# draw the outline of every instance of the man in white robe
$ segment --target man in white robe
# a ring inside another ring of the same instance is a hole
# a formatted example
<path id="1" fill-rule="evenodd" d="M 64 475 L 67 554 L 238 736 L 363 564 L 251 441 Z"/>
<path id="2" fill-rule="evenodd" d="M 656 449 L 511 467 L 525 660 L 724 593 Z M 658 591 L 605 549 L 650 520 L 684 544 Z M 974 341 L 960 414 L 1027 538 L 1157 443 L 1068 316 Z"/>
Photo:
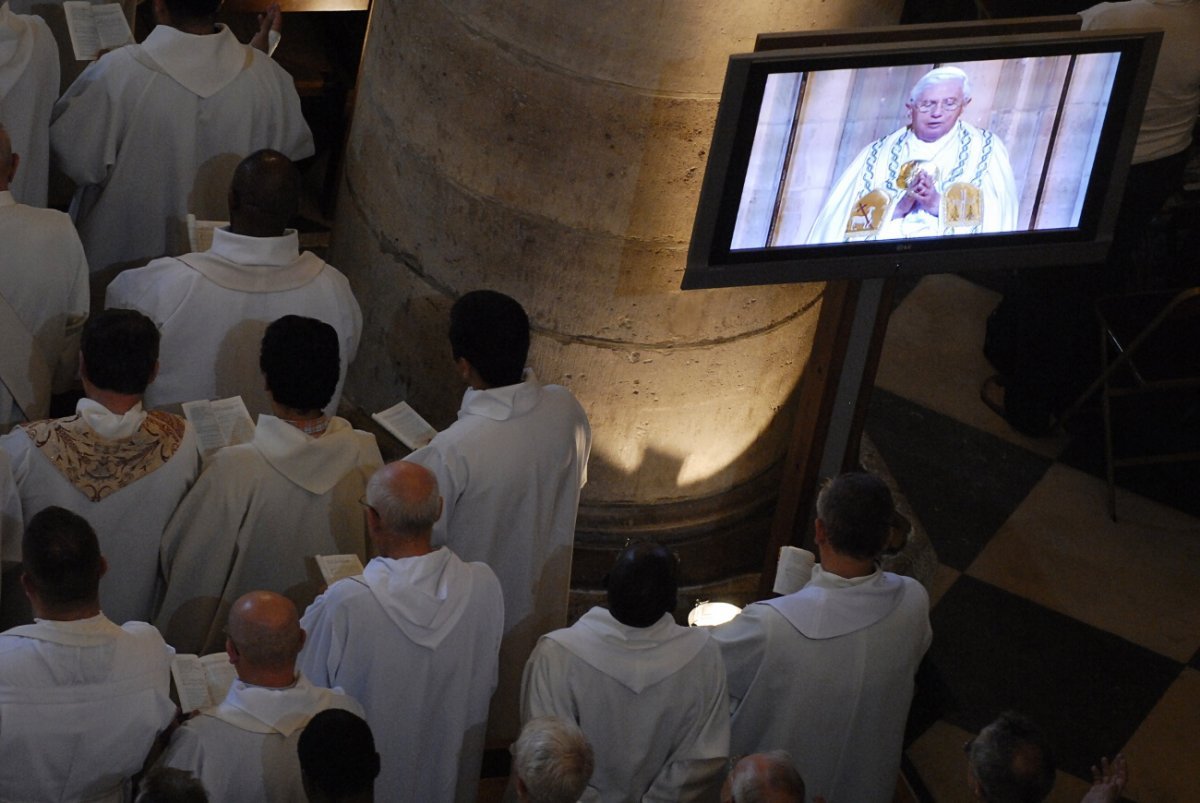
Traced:
<path id="1" fill-rule="evenodd" d="M 521 710 L 524 721 L 541 716 L 555 716 L 577 723 L 593 746 L 596 765 L 589 785 L 605 803 L 632 801 L 715 801 L 729 751 L 730 723 L 726 683 L 719 650 L 706 629 L 677 626 L 672 617 L 677 597 L 677 561 L 671 552 L 656 544 L 638 543 L 622 552 L 607 579 L 608 608 L 594 607 L 571 627 L 542 636 L 525 669 Z"/>
<path id="2" fill-rule="evenodd" d="M 367 487 L 367 527 L 377 554 L 361 575 L 336 582 L 307 609 L 301 624 L 310 635 L 298 665 L 317 684 L 342 687 L 362 703 L 383 760 L 377 797 L 380 801 L 467 802 L 476 800 L 489 702 L 496 687 L 498 655 L 504 619 L 504 604 L 500 584 L 492 570 L 482 563 L 465 563 L 446 547 L 431 546 L 432 529 L 443 508 L 435 477 L 425 467 L 399 461 L 377 471 Z"/>
<path id="3" fill-rule="evenodd" d="M 501 650 L 499 686 L 489 718 L 489 739 L 512 741 L 520 730 L 517 705 L 522 667 L 540 635 L 567 624 L 567 608 L 576 515 L 591 445 L 591 430 L 582 408 L 566 387 L 540 384 L 525 366 L 529 344 L 529 320 L 518 302 L 495 291 L 473 291 L 462 296 L 451 308 L 450 339 L 457 370 L 468 386 L 456 422 L 407 458 L 434 471 L 446 508 L 434 531 L 434 543 L 447 545 L 465 560 L 485 562 L 496 572 L 504 592 L 505 636 Z"/>
<path id="4" fill-rule="evenodd" d="M 916 83 L 906 104 L 911 124 L 871 143 L 858 154 L 832 189 L 806 238 L 799 232 L 798 242 L 813 244 L 1014 231 L 1017 227 L 1019 198 L 1005 145 L 996 135 L 958 119 L 971 100 L 969 79 L 961 69 L 945 66 L 930 71 Z"/>
<path id="5" fill-rule="evenodd" d="M 56 44 L 45 22 L 40 17 L 20 15 L 11 11 L 7 1 L 0 4 L 0 123 L 8 129 L 14 151 L 21 154 L 24 166 L 10 188 L 17 200 L 34 207 L 46 207 L 49 169 L 49 131 L 50 115 L 58 90 L 59 73 Z M 0 174 L 5 171 L 0 161 Z"/>
<path id="6" fill-rule="evenodd" d="M 180 650 L 203 654 L 219 650 L 225 641 L 221 630 L 231 603 L 247 591 L 262 589 L 282 593 L 303 610 L 319 592 L 320 585 L 306 565 L 315 555 L 352 554 L 366 561 L 366 533 L 359 503 L 370 475 L 383 463 L 373 435 L 353 429 L 345 419 L 323 415 L 339 377 L 338 336 L 330 325 L 310 318 L 288 315 L 271 324 L 263 337 L 260 362 L 275 415 L 260 414 L 253 441 L 218 450 L 170 522 L 163 537 L 161 563 L 167 590 L 157 621 L 168 642 Z"/>
<path id="7" fill-rule="evenodd" d="M 104 55 L 86 69 L 55 105 L 50 133 L 52 149 L 63 172 L 79 186 L 71 208 L 93 272 L 106 281 L 121 270 L 161 256 L 187 252 L 186 215 L 192 211 L 200 219 L 227 220 L 226 195 L 234 166 L 246 155 L 261 148 L 273 148 L 296 160 L 313 154 L 314 147 L 291 77 L 263 52 L 239 43 L 226 27 L 215 24 L 218 0 L 152 0 L 157 24 L 142 44 L 128 45 Z"/>
<path id="8" fill-rule="evenodd" d="M 880 571 L 874 563 L 887 541 L 893 508 L 890 492 L 881 480 L 869 474 L 846 474 L 835 479 L 818 497 L 815 537 L 821 560 L 807 585 L 795 593 L 747 606 L 735 619 L 712 630 L 724 658 L 731 700 L 733 754 L 747 754 L 783 748 L 793 757 L 810 795 L 859 803 L 886 803 L 892 799 L 899 770 L 903 735 L 918 665 L 931 642 L 927 593 L 915 580 Z"/>
<path id="9" fill-rule="evenodd" d="M 157 555 L 164 527 L 199 472 L 199 456 L 193 431 L 181 417 L 158 411 L 145 412 L 141 397 L 157 366 L 158 333 L 151 320 L 134 311 L 109 309 L 88 320 L 82 337 L 80 366 L 86 397 L 77 402 L 76 415 L 24 424 L 0 439 L 0 447 L 8 452 L 26 520 L 50 504 L 67 508 L 90 521 L 112 566 L 100 585 L 100 601 L 113 622 L 148 621 L 153 609 L 158 574 Z"/>
<path id="10" fill-rule="evenodd" d="M 263 149 L 240 162 L 229 189 L 230 227 L 216 230 L 209 251 L 156 260 L 145 267 L 124 272 L 108 287 L 106 306 L 138 309 L 156 321 L 162 330 L 162 369 L 147 391 L 147 404 L 153 408 L 199 399 L 241 395 L 251 415 L 271 411 L 257 365 L 258 346 L 268 323 L 286 314 L 303 315 L 327 322 L 338 331 L 342 371 L 337 389 L 324 412 L 335 415 L 345 373 L 356 352 L 361 332 L 361 312 L 345 276 L 310 252 L 299 252 L 297 232 L 285 227 L 298 208 L 301 177 L 286 155 Z"/>
<path id="11" fill-rule="evenodd" d="M 135 622 L 119 627 L 102 614 L 96 590 L 106 566 L 93 531 L 83 519 L 61 508 L 48 508 L 30 522 L 25 536 L 23 585 L 38 620 L 0 634 L 0 799 L 27 801 L 128 801 L 128 777 L 139 771 L 159 732 L 170 726 L 176 709 L 169 696 L 171 650 L 152 626 Z"/>
<path id="12" fill-rule="evenodd" d="M 230 610 L 226 650 L 238 676 L 219 705 L 201 711 L 175 732 L 162 761 L 165 765 L 190 771 L 202 782 L 211 801 L 276 801 L 288 803 L 306 800 L 296 745 L 303 729 L 315 714 L 334 707 L 362 715 L 361 705 L 341 691 L 313 686 L 295 666 L 297 655 L 305 640 L 294 604 L 286 598 L 272 592 L 256 591 L 239 598 Z"/>
<path id="13" fill-rule="evenodd" d="M 71 221 L 64 213 L 17 203 L 13 195 L 14 177 L 22 174 L 27 165 L 12 148 L 11 140 L 0 119 L 0 338 L 6 346 L 0 356 L 0 433 L 7 432 L 15 423 L 47 417 L 52 392 L 65 392 L 73 382 L 78 366 L 79 335 L 88 312 L 88 272 L 83 250 Z"/>

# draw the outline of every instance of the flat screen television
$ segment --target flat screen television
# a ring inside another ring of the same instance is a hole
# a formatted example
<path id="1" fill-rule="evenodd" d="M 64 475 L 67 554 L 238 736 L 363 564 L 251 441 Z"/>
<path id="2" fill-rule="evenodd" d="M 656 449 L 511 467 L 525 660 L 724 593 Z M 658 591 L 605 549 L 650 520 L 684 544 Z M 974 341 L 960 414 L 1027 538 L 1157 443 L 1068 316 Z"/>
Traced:
<path id="1" fill-rule="evenodd" d="M 761 52 L 730 57 L 683 279 L 684 289 L 918 274 L 973 269 L 1100 263 L 1106 254 L 1161 37 L 1158 31 L 1091 31 L 897 42 Z"/>

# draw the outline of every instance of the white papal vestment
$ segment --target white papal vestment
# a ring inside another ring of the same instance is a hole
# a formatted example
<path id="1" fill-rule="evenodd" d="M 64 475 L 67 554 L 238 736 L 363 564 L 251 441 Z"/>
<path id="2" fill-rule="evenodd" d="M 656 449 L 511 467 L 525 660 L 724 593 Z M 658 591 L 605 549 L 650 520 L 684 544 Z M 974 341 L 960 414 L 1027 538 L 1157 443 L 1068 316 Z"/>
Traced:
<path id="1" fill-rule="evenodd" d="M 406 459 L 423 465 L 435 474 L 446 506 L 434 529 L 434 544 L 445 544 L 465 561 L 483 561 L 495 571 L 504 592 L 505 636 L 501 651 L 499 686 L 489 720 L 489 735 L 514 740 L 519 731 L 517 706 L 522 668 L 538 637 L 566 623 L 576 513 L 591 445 L 591 433 L 585 412 L 567 388 L 555 385 L 541 386 L 529 370 L 523 383 L 485 390 L 467 389 L 456 422 Z"/>
<path id="2" fill-rule="evenodd" d="M 314 146 L 290 75 L 263 53 L 238 42 L 224 25 L 215 34 L 193 35 L 159 24 L 140 45 L 128 45 L 106 54 L 87 68 L 55 105 L 50 142 L 63 172 L 80 186 L 71 208 L 93 272 L 139 265 L 157 257 L 188 252 L 185 217 L 190 210 L 202 219 L 228 220 L 227 195 L 233 170 L 241 159 L 257 149 L 272 148 L 295 160 L 313 154 Z"/>
<path id="3" fill-rule="evenodd" d="M 8 801 L 123 801 L 127 778 L 139 771 L 158 733 L 170 724 L 176 709 L 169 697 L 169 666 L 172 653 L 153 626 L 135 622 L 119 627 L 102 615 L 75 621 L 41 620 L 0 633 L 0 799 Z"/>
<path id="4" fill-rule="evenodd" d="M 908 238 L 1012 231 L 1017 228 L 1019 197 L 1006 148 L 998 136 L 960 120 L 938 140 L 925 143 L 906 126 L 868 145 L 858 154 L 833 187 L 806 237 L 800 231 L 796 242 L 813 244 L 863 240 Z M 934 177 L 936 186 L 944 201 L 938 217 L 922 209 L 893 220 L 894 209 L 904 195 L 905 165 L 915 162 Z M 974 188 L 965 194 L 952 191 L 955 184 Z M 872 219 L 881 224 L 871 229 L 868 224 Z"/>
<path id="5" fill-rule="evenodd" d="M 110 567 L 100 583 L 100 603 L 113 622 L 148 621 L 151 617 L 158 575 L 157 554 L 165 525 L 199 472 L 199 457 L 193 432 L 182 418 L 161 412 L 146 413 L 139 404 L 123 415 L 114 414 L 92 399 L 80 399 L 75 416 L 23 425 L 0 439 L 0 447 L 9 453 L 26 524 L 46 506 L 61 506 L 89 520 Z"/>
<path id="6" fill-rule="evenodd" d="M 354 554 L 366 560 L 365 514 L 360 504 L 368 478 L 383 464 L 373 435 L 353 429 L 345 419 L 331 418 L 324 434 L 316 439 L 275 416 L 260 415 L 253 441 L 219 450 L 169 523 L 163 538 L 161 562 L 167 590 L 157 621 L 168 642 L 185 652 L 204 654 L 224 648 L 223 631 L 229 608 L 240 595 L 258 589 L 285 594 L 303 611 L 321 587 L 306 566 L 306 558 L 319 554 Z"/>
<path id="7" fill-rule="evenodd" d="M 69 217 L 63 213 L 16 203 L 11 192 L 0 191 L 0 304 L 6 304 L 30 339 L 22 344 L 6 337 L 6 354 L 0 357 L 0 431 L 6 431 L 11 425 L 27 418 L 6 385 L 14 370 L 29 378 L 30 360 L 39 359 L 45 367 L 49 385 L 39 385 L 39 392 L 46 404 L 46 408 L 33 411 L 33 419 L 47 416 L 50 393 L 68 390 L 77 372 L 79 337 L 88 312 L 88 270 L 82 247 Z"/>
<path id="8" fill-rule="evenodd" d="M 726 665 L 732 714 L 732 751 L 736 756 L 784 748 L 790 753 L 805 781 L 809 799 L 820 794 L 830 801 L 891 802 L 899 771 L 903 736 L 918 665 L 931 642 L 928 596 L 917 580 L 879 571 L 863 578 L 845 579 L 816 567 L 808 584 L 796 593 L 746 607 L 735 619 L 712 630 Z"/>
<path id="9" fill-rule="evenodd" d="M 577 723 L 593 746 L 595 767 L 589 786 L 607 803 L 714 800 L 729 752 L 730 724 L 725 675 L 719 650 L 705 629 L 678 626 L 668 613 L 648 629 L 623 626 L 604 608 L 594 607 L 570 628 L 555 631 L 541 638 L 525 669 L 521 711 L 523 722 L 539 716 L 555 716 Z"/>
<path id="10" fill-rule="evenodd" d="M 476 800 L 489 701 L 496 686 L 498 654 L 504 619 L 503 598 L 496 575 L 483 563 L 465 563 L 444 546 L 427 555 L 400 559 L 374 557 L 361 576 L 338 581 L 312 603 L 300 623 L 309 636 L 297 664 L 315 683 L 340 687 L 362 703 L 383 763 L 375 798 L 380 801 L 467 802 Z"/>
<path id="11" fill-rule="evenodd" d="M 269 323 L 287 314 L 303 315 L 329 323 L 338 332 L 342 374 L 326 413 L 335 415 L 347 368 L 357 352 L 362 323 L 359 306 L 344 275 L 309 252 L 300 253 L 297 234 L 293 229 L 278 237 L 249 237 L 218 228 L 209 251 L 156 260 L 145 267 L 121 273 L 108 288 L 106 307 L 137 309 L 149 317 L 161 328 L 160 373 L 146 391 L 146 405 L 156 407 L 194 400 L 241 395 L 252 415 L 271 411 L 259 365 L 260 341 Z"/>
<path id="12" fill-rule="evenodd" d="M 59 71 L 57 46 L 48 26 L 40 17 L 13 13 L 7 1 L 0 5 L 0 120 L 10 137 L 13 152 L 20 156 L 19 168 L 10 189 L 20 202 L 38 207 L 46 206 L 49 166 L 49 127 L 51 111 L 58 93 Z"/>

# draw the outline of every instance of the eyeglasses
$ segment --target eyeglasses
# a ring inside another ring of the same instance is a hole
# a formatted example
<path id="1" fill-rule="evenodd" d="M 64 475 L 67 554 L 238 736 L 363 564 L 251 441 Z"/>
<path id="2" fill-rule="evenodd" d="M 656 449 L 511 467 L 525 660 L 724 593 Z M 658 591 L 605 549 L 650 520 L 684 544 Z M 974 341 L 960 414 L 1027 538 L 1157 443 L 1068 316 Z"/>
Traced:
<path id="1" fill-rule="evenodd" d="M 940 105 L 943 110 L 947 112 L 954 112 L 963 105 L 963 101 L 957 98 L 949 98 L 939 101 L 930 100 L 922 101 L 916 104 L 916 108 L 922 113 L 930 113 Z"/>

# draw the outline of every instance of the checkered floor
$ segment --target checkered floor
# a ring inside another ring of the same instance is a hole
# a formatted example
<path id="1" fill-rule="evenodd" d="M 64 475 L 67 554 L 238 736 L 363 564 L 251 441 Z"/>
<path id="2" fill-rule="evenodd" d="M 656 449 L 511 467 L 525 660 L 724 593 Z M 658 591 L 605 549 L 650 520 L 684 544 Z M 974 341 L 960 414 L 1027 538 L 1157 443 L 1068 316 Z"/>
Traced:
<path id="1" fill-rule="evenodd" d="M 1118 522 L 1109 520 L 1096 427 L 1085 422 L 1075 435 L 1032 440 L 1017 433 L 979 401 L 979 385 L 993 371 L 982 356 L 983 323 L 1000 296 L 960 276 L 926 276 L 901 300 L 892 317 L 867 422 L 868 433 L 938 552 L 939 566 L 932 588 L 934 642 L 918 683 L 906 759 L 926 801 L 969 801 L 961 744 L 1003 709 L 1026 712 L 1045 728 L 1058 750 L 1060 776 L 1051 800 L 1077 802 L 1088 787 L 1089 767 L 1101 756 L 1124 752 L 1132 769 L 1126 797 L 1139 803 L 1200 801 L 1200 470 L 1195 463 L 1118 473 Z"/>

